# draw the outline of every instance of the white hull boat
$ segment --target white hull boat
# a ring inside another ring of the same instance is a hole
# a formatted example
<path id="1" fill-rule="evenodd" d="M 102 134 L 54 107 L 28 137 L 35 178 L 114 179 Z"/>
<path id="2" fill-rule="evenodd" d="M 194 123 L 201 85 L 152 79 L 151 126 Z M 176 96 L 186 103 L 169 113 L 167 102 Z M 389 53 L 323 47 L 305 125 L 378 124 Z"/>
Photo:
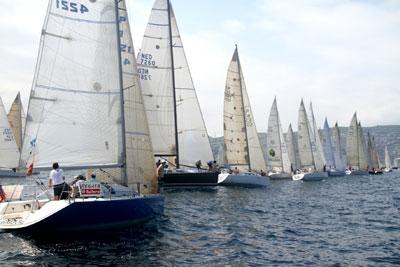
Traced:
<path id="1" fill-rule="evenodd" d="M 224 173 L 219 174 L 218 179 L 218 185 L 229 186 L 237 186 L 258 187 L 264 187 L 268 186 L 269 182 L 269 177 L 265 176 L 263 176 L 253 173 L 249 172 L 245 172 L 245 173 L 234 174 Z"/>
<path id="2" fill-rule="evenodd" d="M 326 178 L 328 178 L 328 173 L 326 172 L 301 172 L 303 173 L 298 173 L 293 175 L 292 179 L 295 181 L 301 180 L 304 181 L 320 181 Z"/>

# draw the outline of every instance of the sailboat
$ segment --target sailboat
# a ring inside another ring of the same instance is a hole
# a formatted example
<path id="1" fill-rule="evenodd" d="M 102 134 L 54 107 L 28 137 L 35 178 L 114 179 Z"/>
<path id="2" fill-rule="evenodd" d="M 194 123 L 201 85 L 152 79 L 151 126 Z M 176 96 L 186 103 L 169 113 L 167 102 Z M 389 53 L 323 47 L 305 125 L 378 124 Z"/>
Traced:
<path id="1" fill-rule="evenodd" d="M 267 186 L 269 181 L 268 177 L 257 174 L 254 172 L 263 173 L 266 168 L 265 161 L 251 109 L 243 74 L 240 63 L 237 46 L 236 47 L 232 59 L 228 68 L 224 98 L 224 116 L 223 120 L 224 138 L 224 153 L 225 163 L 230 167 L 235 168 L 234 173 L 227 172 L 219 174 L 218 179 L 218 183 L 222 185 Z"/>
<path id="2" fill-rule="evenodd" d="M 303 100 L 301 100 L 299 111 L 298 132 L 298 141 L 300 160 L 300 166 L 301 170 L 292 176 L 292 180 L 315 181 L 319 181 L 324 179 L 328 177 L 328 173 L 324 171 L 324 162 L 322 158 L 322 154 L 317 149 L 316 143 L 313 130 L 308 119 Z"/>
<path id="3" fill-rule="evenodd" d="M 346 175 L 368 175 L 368 168 L 367 153 L 366 149 L 364 136 L 362 130 L 361 124 L 359 124 L 357 119 L 357 115 L 358 114 L 354 113 L 350 125 L 348 129 L 346 149 L 347 161 L 348 168 L 346 170 Z"/>
<path id="4" fill-rule="evenodd" d="M 371 137 L 370 133 L 368 131 L 367 136 L 367 147 L 369 155 L 371 159 L 371 169 L 369 170 L 369 174 L 373 174 L 374 175 L 379 174 L 383 174 L 383 173 L 380 168 L 379 161 L 379 157 L 378 153 L 376 149 L 376 145 L 375 143 L 374 136 Z"/>
<path id="5" fill-rule="evenodd" d="M 344 165 L 345 160 L 345 156 L 343 152 L 342 151 L 342 140 L 339 127 L 337 121 L 332 131 L 332 145 L 334 158 L 335 166 L 334 171 L 331 169 L 328 173 L 329 176 L 341 176 L 345 175 L 345 163 Z"/>
<path id="6" fill-rule="evenodd" d="M 284 138 L 281 124 L 279 114 L 277 107 L 277 102 L 275 98 L 271 108 L 268 124 L 267 140 L 268 144 L 268 156 L 267 161 L 269 169 L 268 175 L 271 179 L 292 178 L 291 161 L 290 163 L 288 151 Z"/>
<path id="7" fill-rule="evenodd" d="M 167 172 L 164 176 L 164 186 L 195 185 L 216 185 L 218 173 L 204 171 L 207 167 L 207 162 L 214 160 L 209 139 L 192 79 L 172 6 L 169 0 L 156 0 L 153 6 L 148 24 L 144 34 L 141 50 L 138 56 L 139 74 L 143 90 L 146 113 L 149 120 L 150 135 L 153 143 L 154 155 L 157 159 L 162 158 L 168 160 L 170 166 L 175 165 L 175 170 Z M 196 163 L 201 160 L 201 170 L 196 169 Z"/>
<path id="8" fill-rule="evenodd" d="M 164 198 L 158 194 L 150 140 L 139 85 L 136 74 L 136 62 L 130 33 L 125 1 L 106 0 L 108 1 L 83 1 L 75 5 L 62 4 L 58 1 L 49 1 L 47 13 L 41 38 L 39 55 L 29 102 L 21 159 L 39 170 L 48 170 L 51 162 L 58 161 L 63 169 L 72 170 L 107 168 L 120 168 L 122 174 L 119 184 L 112 188 L 93 181 L 83 182 L 79 188 L 81 196 L 57 201 L 43 197 L 43 192 L 32 199 L 0 203 L 0 230 L 47 234 L 52 232 L 106 229 L 130 225 L 163 214 Z M 133 192 L 127 188 L 140 179 L 146 180 L 147 192 Z M 142 160 L 135 162 L 131 159 L 140 156 Z"/>
<path id="9" fill-rule="evenodd" d="M 328 172 L 328 176 L 344 176 L 345 174 L 344 170 L 340 170 L 341 166 L 340 149 L 340 147 L 334 148 L 333 144 L 332 139 L 331 131 L 326 117 L 324 123 L 323 135 L 322 133 L 323 147 L 324 154 L 326 161 L 326 168 Z M 335 138 L 339 138 L 339 133 L 335 134 Z M 340 138 L 337 142 L 337 144 L 340 145 Z M 338 159 L 338 162 L 336 162 L 336 159 Z M 339 168 L 337 169 L 338 164 Z M 336 151 L 336 155 L 335 157 L 335 153 Z"/>
<path id="10" fill-rule="evenodd" d="M 391 172 L 392 170 L 390 155 L 388 149 L 386 145 L 385 148 L 385 166 L 384 171 L 387 172 Z"/>
<path id="11" fill-rule="evenodd" d="M 18 150 L 17 144 L 7 118 L 6 111 L 3 102 L 0 96 L 0 177 L 22 177 L 26 175 L 15 171 L 18 166 L 20 154 Z"/>
<path id="12" fill-rule="evenodd" d="M 296 170 L 300 167 L 299 160 L 298 150 L 297 148 L 298 146 L 293 131 L 291 124 L 289 124 L 288 130 L 286 136 L 286 142 L 288 149 L 289 161 L 290 159 L 291 165 L 291 170 Z"/>
<path id="13" fill-rule="evenodd" d="M 21 151 L 22 144 L 24 131 L 25 127 L 25 121 L 26 119 L 21 100 L 20 92 L 18 92 L 18 93 L 12 104 L 9 112 L 7 115 L 8 120 L 14 136 L 17 146 L 19 151 Z"/>

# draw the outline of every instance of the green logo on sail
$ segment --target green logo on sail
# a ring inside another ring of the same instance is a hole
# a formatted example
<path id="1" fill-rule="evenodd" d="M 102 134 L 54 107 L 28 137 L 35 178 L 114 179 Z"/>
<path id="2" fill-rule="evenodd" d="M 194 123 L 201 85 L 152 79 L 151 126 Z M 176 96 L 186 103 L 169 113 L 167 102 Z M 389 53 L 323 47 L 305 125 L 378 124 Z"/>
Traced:
<path id="1" fill-rule="evenodd" d="M 269 150 L 269 155 L 272 157 L 276 156 L 275 155 L 275 151 L 272 149 Z"/>

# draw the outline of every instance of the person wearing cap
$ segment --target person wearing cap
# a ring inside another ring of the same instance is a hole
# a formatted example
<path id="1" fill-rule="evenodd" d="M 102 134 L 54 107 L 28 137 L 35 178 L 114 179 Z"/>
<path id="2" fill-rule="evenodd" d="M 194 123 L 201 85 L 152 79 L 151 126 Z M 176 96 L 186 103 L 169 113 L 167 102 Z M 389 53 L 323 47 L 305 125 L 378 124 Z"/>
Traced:
<path id="1" fill-rule="evenodd" d="M 80 195 L 79 191 L 80 183 L 86 181 L 86 177 L 85 177 L 82 175 L 78 175 L 74 177 L 74 181 L 72 182 L 70 186 L 71 186 L 72 190 L 71 196 L 74 197 L 79 197 Z"/>

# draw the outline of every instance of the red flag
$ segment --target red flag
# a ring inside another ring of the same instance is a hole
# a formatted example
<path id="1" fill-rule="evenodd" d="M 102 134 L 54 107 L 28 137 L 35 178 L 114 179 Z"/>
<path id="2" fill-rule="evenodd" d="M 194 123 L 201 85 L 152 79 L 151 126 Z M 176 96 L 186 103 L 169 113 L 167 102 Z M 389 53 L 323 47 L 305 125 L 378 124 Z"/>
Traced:
<path id="1" fill-rule="evenodd" d="M 0 203 L 3 202 L 7 201 L 6 200 L 6 196 L 4 191 L 1 185 L 0 186 Z"/>
<path id="2" fill-rule="evenodd" d="M 31 176 L 33 173 L 33 163 L 31 163 L 28 168 L 27 172 L 27 176 Z"/>

